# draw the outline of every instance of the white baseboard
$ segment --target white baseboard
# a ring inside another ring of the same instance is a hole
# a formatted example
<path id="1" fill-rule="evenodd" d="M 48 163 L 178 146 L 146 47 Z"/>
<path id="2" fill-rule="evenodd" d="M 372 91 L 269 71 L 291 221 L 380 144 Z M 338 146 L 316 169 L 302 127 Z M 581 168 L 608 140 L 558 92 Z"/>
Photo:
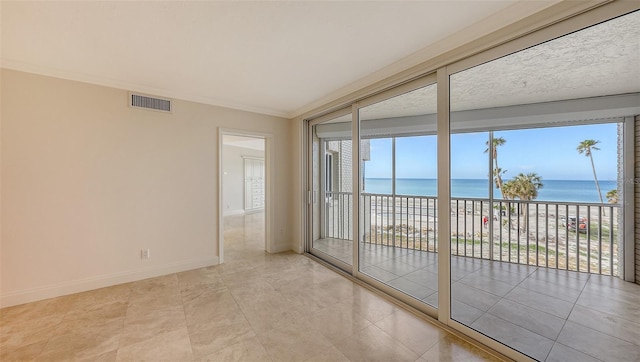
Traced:
<path id="1" fill-rule="evenodd" d="M 7 293 L 0 295 L 0 308 L 6 307 L 47 299 L 101 288 L 145 279 L 180 272 L 210 266 L 219 264 L 219 260 L 218 256 L 211 257 L 155 266 L 117 273 L 66 282 L 25 290 Z"/>
<path id="2" fill-rule="evenodd" d="M 272 246 L 272 248 L 270 251 L 270 253 L 278 253 L 292 250 L 291 246 L 287 244 L 284 244 L 280 245 Z"/>
<path id="3" fill-rule="evenodd" d="M 235 210 L 225 210 L 223 214 L 225 216 L 240 215 L 245 213 L 245 210 L 243 209 L 239 209 Z"/>

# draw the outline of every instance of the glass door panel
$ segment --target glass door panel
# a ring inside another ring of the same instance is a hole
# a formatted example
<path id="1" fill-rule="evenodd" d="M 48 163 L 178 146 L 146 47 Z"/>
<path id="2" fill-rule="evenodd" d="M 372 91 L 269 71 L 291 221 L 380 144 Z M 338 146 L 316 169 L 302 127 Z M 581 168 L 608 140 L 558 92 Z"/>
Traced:
<path id="1" fill-rule="evenodd" d="M 577 360 L 638 358 L 638 345 L 630 343 L 603 323 L 591 322 L 595 315 L 604 316 L 602 306 L 607 305 L 606 314 L 618 323 L 623 323 L 628 310 L 616 301 L 609 286 L 631 290 L 635 284 L 620 281 L 620 250 L 624 249 L 622 207 L 617 198 L 606 199 L 605 194 L 618 195 L 622 193 L 624 127 L 620 120 L 631 112 L 615 104 L 640 91 L 640 83 L 628 81 L 629 77 L 637 78 L 640 53 L 627 39 L 640 37 L 640 12 L 635 12 L 454 74 L 450 75 L 451 175 L 451 304 L 451 319 L 478 332 L 473 338 L 491 338 L 499 348 L 508 347 L 537 360 Z M 604 341 L 615 348 L 600 347 Z"/>
<path id="2" fill-rule="evenodd" d="M 436 84 L 431 84 L 364 107 L 359 110 L 361 145 L 361 175 L 364 187 L 360 196 L 361 236 L 359 247 L 359 272 L 392 291 L 405 300 L 437 306 L 438 275 L 437 271 L 436 220 Z"/>
<path id="3" fill-rule="evenodd" d="M 352 159 L 352 141 L 351 112 L 328 120 L 314 123 L 310 128 L 310 142 L 311 192 L 310 196 L 312 225 L 311 232 L 311 253 L 324 259 L 337 266 L 350 271 L 353 259 L 353 224 Z"/>

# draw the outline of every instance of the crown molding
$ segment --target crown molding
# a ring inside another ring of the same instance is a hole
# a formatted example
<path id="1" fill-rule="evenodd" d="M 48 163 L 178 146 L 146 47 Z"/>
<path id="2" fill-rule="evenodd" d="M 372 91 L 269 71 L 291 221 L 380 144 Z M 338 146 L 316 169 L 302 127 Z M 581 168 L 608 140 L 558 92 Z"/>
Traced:
<path id="1" fill-rule="evenodd" d="M 145 86 L 102 75 L 91 75 L 83 73 L 37 65 L 25 62 L 4 58 L 0 58 L 0 68 L 46 76 L 102 86 L 147 94 L 162 97 L 193 102 L 237 110 L 289 119 L 289 113 L 273 109 L 252 106 L 240 103 L 224 100 L 205 97 L 164 89 Z"/>

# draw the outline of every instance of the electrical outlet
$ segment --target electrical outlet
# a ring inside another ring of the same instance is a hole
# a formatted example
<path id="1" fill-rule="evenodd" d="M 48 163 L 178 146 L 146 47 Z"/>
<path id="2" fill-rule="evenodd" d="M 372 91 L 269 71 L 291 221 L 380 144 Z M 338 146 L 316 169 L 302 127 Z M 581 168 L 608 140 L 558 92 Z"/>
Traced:
<path id="1" fill-rule="evenodd" d="M 140 256 L 141 259 L 149 259 L 150 257 L 150 249 L 141 249 Z"/>

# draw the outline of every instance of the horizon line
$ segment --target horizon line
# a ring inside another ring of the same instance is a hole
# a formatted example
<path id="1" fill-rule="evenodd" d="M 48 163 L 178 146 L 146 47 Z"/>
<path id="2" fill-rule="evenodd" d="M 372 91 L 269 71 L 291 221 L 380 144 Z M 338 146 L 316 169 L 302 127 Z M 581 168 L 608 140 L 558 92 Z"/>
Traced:
<path id="1" fill-rule="evenodd" d="M 595 179 L 543 179 L 543 181 L 591 181 L 595 182 Z M 437 180 L 437 178 L 431 178 L 409 177 L 396 177 L 397 180 Z M 489 179 L 479 178 L 450 178 L 453 180 L 476 180 L 489 181 Z M 391 180 L 391 177 L 366 177 L 363 179 L 382 179 Z M 599 179 L 598 182 L 616 182 L 619 180 L 614 180 L 604 179 L 606 180 Z"/>

